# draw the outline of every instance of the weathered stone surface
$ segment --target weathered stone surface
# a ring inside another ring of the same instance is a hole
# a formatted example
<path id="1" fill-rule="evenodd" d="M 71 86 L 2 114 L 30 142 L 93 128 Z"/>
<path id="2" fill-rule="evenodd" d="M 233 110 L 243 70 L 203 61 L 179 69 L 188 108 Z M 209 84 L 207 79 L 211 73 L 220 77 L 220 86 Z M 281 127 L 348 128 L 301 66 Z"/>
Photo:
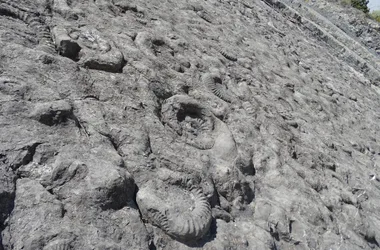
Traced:
<path id="1" fill-rule="evenodd" d="M 39 249 L 49 250 L 88 249 L 329 249 L 380 249 L 380 154 L 379 119 L 380 89 L 379 26 L 356 11 L 329 1 L 273 0 L 191 1 L 61 0 L 16 1 L 0 0 L 0 250 Z"/>

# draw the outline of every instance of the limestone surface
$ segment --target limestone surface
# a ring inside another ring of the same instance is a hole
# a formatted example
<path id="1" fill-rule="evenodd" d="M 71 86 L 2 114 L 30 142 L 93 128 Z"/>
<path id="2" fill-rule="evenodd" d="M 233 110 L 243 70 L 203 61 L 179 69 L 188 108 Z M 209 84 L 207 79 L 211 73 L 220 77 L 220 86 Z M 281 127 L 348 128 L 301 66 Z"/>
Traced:
<path id="1" fill-rule="evenodd" d="M 92 0 L 0 0 L 0 250 L 153 250 L 158 249 L 255 250 L 339 250 L 380 249 L 380 26 L 352 8 L 327 0 Z"/>

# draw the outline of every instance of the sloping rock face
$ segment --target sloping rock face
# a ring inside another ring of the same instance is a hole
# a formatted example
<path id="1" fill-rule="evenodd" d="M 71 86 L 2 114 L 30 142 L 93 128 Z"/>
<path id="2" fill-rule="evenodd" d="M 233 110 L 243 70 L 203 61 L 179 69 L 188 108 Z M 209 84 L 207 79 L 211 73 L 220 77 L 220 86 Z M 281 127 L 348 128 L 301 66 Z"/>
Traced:
<path id="1" fill-rule="evenodd" d="M 0 0 L 0 250 L 137 249 L 290 249 L 380 249 L 380 92 L 379 25 L 365 20 L 356 12 L 325 1 L 267 0 L 185 0 L 93 0 Z"/>

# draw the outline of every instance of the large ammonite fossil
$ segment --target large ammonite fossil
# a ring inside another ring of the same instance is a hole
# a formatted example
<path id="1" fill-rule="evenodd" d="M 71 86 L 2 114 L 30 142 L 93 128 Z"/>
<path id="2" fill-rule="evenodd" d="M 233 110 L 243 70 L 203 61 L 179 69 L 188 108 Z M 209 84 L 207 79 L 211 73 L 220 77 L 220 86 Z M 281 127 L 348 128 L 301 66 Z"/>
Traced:
<path id="1" fill-rule="evenodd" d="M 178 186 L 164 183 L 158 180 L 151 180 L 142 188 L 137 192 L 136 200 L 144 219 L 159 227 L 166 233 L 177 240 L 186 241 L 199 239 L 206 235 L 209 230 L 212 220 L 211 207 L 206 197 L 203 193 L 202 189 L 195 186 L 188 182 Z"/>
<path id="2" fill-rule="evenodd" d="M 171 128 L 179 135 L 183 138 L 186 143 L 202 150 L 210 149 L 214 146 L 215 140 L 214 130 L 215 130 L 215 118 L 210 111 L 195 100 L 190 97 L 183 95 L 176 95 L 164 101 L 166 102 L 162 106 L 161 115 L 163 123 Z"/>

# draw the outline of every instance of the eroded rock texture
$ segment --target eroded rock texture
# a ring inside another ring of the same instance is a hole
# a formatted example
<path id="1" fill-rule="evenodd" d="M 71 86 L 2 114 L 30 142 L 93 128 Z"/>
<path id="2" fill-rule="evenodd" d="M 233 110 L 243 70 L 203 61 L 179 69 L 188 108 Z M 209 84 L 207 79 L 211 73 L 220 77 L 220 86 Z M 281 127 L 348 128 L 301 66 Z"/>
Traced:
<path id="1" fill-rule="evenodd" d="M 276 0 L 165 0 L 94 0 L 0 0 L 0 250 L 131 249 L 290 249 L 380 249 L 380 112 L 380 93 L 380 25 L 365 19 L 359 12 L 326 1 Z"/>

